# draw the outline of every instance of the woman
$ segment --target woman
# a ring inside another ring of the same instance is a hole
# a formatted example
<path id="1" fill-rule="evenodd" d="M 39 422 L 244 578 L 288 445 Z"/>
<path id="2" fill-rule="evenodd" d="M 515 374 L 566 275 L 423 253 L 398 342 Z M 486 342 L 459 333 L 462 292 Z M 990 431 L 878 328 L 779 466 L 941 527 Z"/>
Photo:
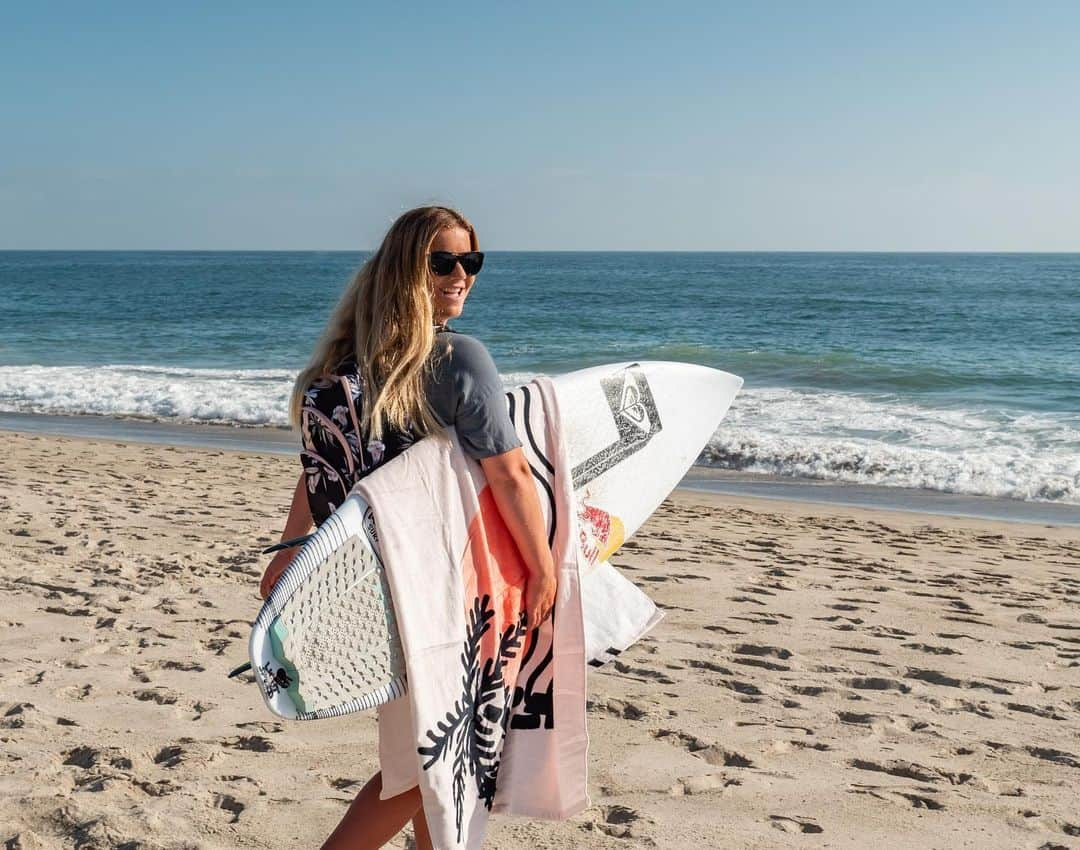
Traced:
<path id="1" fill-rule="evenodd" d="M 556 589 L 554 567 L 531 473 L 511 423 L 495 366 L 483 345 L 472 337 L 450 331 L 445 323 L 459 316 L 483 262 L 474 228 L 459 212 L 443 207 L 421 207 L 405 213 L 391 227 L 379 248 L 348 284 L 307 367 L 298 376 L 291 399 L 290 418 L 302 430 L 304 471 L 297 482 L 282 541 L 300 536 L 326 520 L 358 479 L 405 450 L 413 441 L 453 424 L 465 452 L 479 461 L 500 512 L 530 572 L 524 596 L 528 629 L 538 626 L 551 613 Z M 400 711 L 379 713 L 380 770 L 368 781 L 322 850 L 382 847 L 411 817 L 419 850 L 432 847 L 415 778 L 415 750 Z M 273 559 L 261 580 L 260 591 L 265 599 L 296 551 L 284 550 Z"/>

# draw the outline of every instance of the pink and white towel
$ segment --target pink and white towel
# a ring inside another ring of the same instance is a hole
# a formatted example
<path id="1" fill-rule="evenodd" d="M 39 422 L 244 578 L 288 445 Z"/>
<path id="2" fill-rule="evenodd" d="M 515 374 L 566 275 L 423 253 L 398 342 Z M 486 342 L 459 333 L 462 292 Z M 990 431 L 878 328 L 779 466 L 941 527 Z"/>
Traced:
<path id="1" fill-rule="evenodd" d="M 532 632 L 524 630 L 522 606 L 527 571 L 477 463 L 463 453 L 452 428 L 447 439 L 426 438 L 355 485 L 371 506 L 377 521 L 381 555 L 392 594 L 410 688 L 406 697 L 418 783 L 435 848 L 479 848 L 490 811 L 559 820 L 587 808 L 586 650 L 581 595 L 581 571 L 586 562 L 571 483 L 571 472 L 559 435 L 559 413 L 551 381 L 540 378 L 526 389 L 539 400 L 540 411 L 530 424 L 528 456 L 535 472 L 556 569 L 558 589 L 552 617 Z M 382 709 L 396 711 L 394 702 Z"/>

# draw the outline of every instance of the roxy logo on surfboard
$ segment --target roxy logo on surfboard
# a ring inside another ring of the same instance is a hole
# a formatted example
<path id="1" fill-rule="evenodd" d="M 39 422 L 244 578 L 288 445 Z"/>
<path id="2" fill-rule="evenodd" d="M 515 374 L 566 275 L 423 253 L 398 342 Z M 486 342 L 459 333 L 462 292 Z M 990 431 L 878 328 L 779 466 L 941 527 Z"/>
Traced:
<path id="1" fill-rule="evenodd" d="M 645 406 L 641 401 L 639 391 L 628 375 L 624 379 L 624 384 L 621 405 L 619 414 L 627 418 L 637 427 L 648 434 L 649 428 L 649 421 L 648 412 Z"/>
<path id="2" fill-rule="evenodd" d="M 663 428 L 651 390 L 641 367 L 635 363 L 601 380 L 601 385 L 618 431 L 619 439 L 583 462 L 573 470 L 573 489 L 579 489 L 641 449 Z"/>

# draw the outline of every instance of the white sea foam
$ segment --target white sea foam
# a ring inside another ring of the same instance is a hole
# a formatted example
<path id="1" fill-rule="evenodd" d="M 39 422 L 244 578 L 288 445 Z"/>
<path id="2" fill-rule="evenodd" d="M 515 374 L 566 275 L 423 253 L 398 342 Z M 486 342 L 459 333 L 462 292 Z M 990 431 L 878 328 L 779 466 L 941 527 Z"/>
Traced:
<path id="1" fill-rule="evenodd" d="M 278 369 L 236 370 L 118 364 L 94 367 L 80 366 L 49 367 L 37 365 L 0 367 L 0 411 L 66 415 L 91 414 L 196 423 L 237 424 L 256 426 L 288 426 L 287 407 L 296 371 Z M 521 372 L 501 375 L 507 389 L 532 379 L 536 373 Z"/>
<path id="2" fill-rule="evenodd" d="M 885 395 L 875 396 L 774 388 L 744 388 L 698 462 L 720 467 L 818 479 L 921 488 L 958 493 L 1080 504 L 1080 416 L 1048 413 L 1020 413 L 989 409 L 932 408 Z M 234 370 L 112 365 L 97 367 L 0 367 L 0 411 L 142 417 L 174 421 L 287 426 L 287 405 L 295 372 L 284 370 Z M 528 381 L 536 373 L 516 372 L 501 375 L 507 388 Z"/>
<path id="3" fill-rule="evenodd" d="M 45 367 L 47 366 L 0 367 L 0 411 L 54 414 L 94 414 L 205 423 L 221 423 L 251 425 L 287 425 L 288 398 L 296 373 L 285 370 L 223 370 L 126 365 Z"/>
<path id="4" fill-rule="evenodd" d="M 744 389 L 701 456 L 701 462 L 725 468 L 818 479 L 929 489 L 956 493 L 1080 504 L 1080 417 L 1061 414 L 1022 414 L 986 409 L 936 409 L 888 397 L 775 389 Z"/>

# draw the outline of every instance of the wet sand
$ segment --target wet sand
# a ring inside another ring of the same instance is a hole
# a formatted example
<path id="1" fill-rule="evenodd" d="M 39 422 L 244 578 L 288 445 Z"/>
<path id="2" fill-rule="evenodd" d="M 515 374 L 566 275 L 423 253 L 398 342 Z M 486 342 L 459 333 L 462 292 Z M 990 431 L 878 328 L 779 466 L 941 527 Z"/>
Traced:
<path id="1" fill-rule="evenodd" d="M 1039 848 L 1080 847 L 1076 789 L 1080 772 L 1080 530 L 679 491 L 612 561 L 668 611 L 663 623 L 609 667 L 590 673 L 590 810 L 563 823 L 493 817 L 486 848 L 799 847 Z M 373 713 L 305 724 L 279 721 L 267 712 L 253 684 L 224 677 L 245 658 L 249 622 L 258 610 L 257 583 L 267 560 L 258 551 L 277 539 L 300 464 L 295 457 L 9 432 L 0 461 L 0 539 L 7 550 L 0 582 L 0 837 L 7 848 L 140 848 L 318 847 L 377 764 Z M 392 845 L 410 846 L 405 832 Z"/>

